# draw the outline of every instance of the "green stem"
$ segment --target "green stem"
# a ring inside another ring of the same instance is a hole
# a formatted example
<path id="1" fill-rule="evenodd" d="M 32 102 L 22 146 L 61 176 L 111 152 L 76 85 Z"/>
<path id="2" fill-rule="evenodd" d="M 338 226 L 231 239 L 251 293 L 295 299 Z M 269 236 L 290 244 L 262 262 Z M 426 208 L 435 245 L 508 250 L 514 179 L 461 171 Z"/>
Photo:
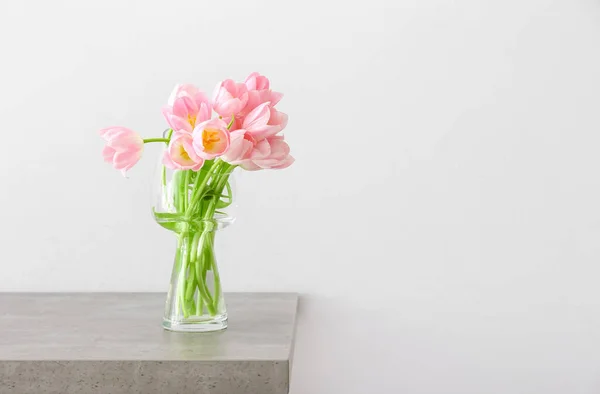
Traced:
<path id="1" fill-rule="evenodd" d="M 198 245 L 200 238 L 200 232 L 196 232 L 194 235 L 192 242 L 191 254 L 190 259 L 191 262 L 195 262 L 198 258 L 197 253 L 198 255 Z"/>
<path id="2" fill-rule="evenodd" d="M 186 300 L 193 300 L 194 293 L 196 281 L 195 274 L 195 270 L 192 263 L 191 263 L 188 258 L 188 266 L 189 271 L 187 279 L 185 296 Z"/>
<path id="3" fill-rule="evenodd" d="M 147 139 L 143 139 L 143 143 L 146 144 L 144 143 L 160 142 L 169 143 L 170 139 L 164 138 L 149 138 Z"/>
<path id="4" fill-rule="evenodd" d="M 226 163 L 225 171 L 229 172 L 225 174 L 221 174 L 219 178 L 218 176 L 218 181 L 216 186 L 214 190 L 215 196 L 210 202 L 207 208 L 204 213 L 204 220 L 210 220 L 213 218 L 215 211 L 217 202 L 218 202 L 223 192 L 223 190 L 228 182 L 229 177 L 231 173 L 230 171 L 235 167 Z"/>
<path id="5" fill-rule="evenodd" d="M 166 168 L 163 164 L 162 166 L 162 185 L 165 186 L 166 186 Z M 172 128 L 171 130 L 170 128 L 165 139 L 169 141 L 166 142 L 170 141 L 171 136 L 173 132 Z M 145 139 L 144 142 L 145 144 Z"/>
<path id="6" fill-rule="evenodd" d="M 189 276 L 188 272 L 190 267 L 189 261 L 190 249 L 190 241 L 189 234 L 186 234 L 185 250 L 183 260 L 184 280 L 185 278 L 184 285 L 185 290 L 184 293 L 184 316 L 185 318 L 189 317 L 190 313 L 190 309 L 189 302 L 191 297 L 188 297 L 187 290 L 189 283 L 194 281 L 194 275 Z"/>
<path id="7" fill-rule="evenodd" d="M 214 161 L 207 161 L 203 169 L 197 173 L 190 170 L 182 171 L 176 171 L 173 177 L 174 204 L 176 212 L 173 219 L 181 224 L 179 232 L 180 241 L 178 255 L 178 263 L 180 271 L 179 293 L 180 307 L 185 319 L 194 314 L 199 315 L 206 313 L 215 316 L 220 310 L 222 288 L 215 258 L 214 249 L 215 228 L 213 224 L 215 211 L 231 204 L 232 200 L 232 192 L 229 182 L 229 177 L 235 166 L 218 159 Z M 207 274 L 212 270 L 212 277 Z"/>
<path id="8" fill-rule="evenodd" d="M 182 235 L 178 236 L 176 255 L 175 258 L 176 270 L 178 277 L 177 276 L 178 285 L 177 300 L 178 310 L 179 308 L 183 309 L 184 301 L 184 296 L 183 292 L 184 286 L 182 286 L 183 279 L 181 270 L 185 268 L 182 267 L 181 251 L 183 243 Z"/>
<path id="9" fill-rule="evenodd" d="M 206 281 L 206 273 L 208 264 L 210 264 L 206 255 L 209 248 L 206 243 L 206 232 L 204 232 L 200 239 L 200 247 L 202 251 L 201 258 L 197 263 L 200 263 L 195 267 L 203 269 L 199 276 L 198 283 L 198 288 L 199 292 L 205 300 L 208 311 L 212 316 L 216 315 L 216 310 L 214 307 L 214 302 L 212 296 L 208 290 L 208 287 Z"/>
<path id="10" fill-rule="evenodd" d="M 194 266 L 196 278 L 196 282 L 199 289 L 198 294 L 197 307 L 197 312 L 199 306 L 201 311 L 202 308 L 203 302 L 204 297 L 203 296 L 202 291 L 200 291 L 200 287 L 205 283 L 205 281 L 202 275 L 201 265 L 201 261 L 200 259 L 196 259 Z"/>
<path id="11" fill-rule="evenodd" d="M 235 116 L 233 114 L 231 118 L 231 119 L 227 126 L 227 130 L 230 130 L 235 120 Z"/>
<path id="12" fill-rule="evenodd" d="M 220 161 L 216 161 L 211 167 L 205 175 L 201 182 L 197 181 L 192 192 L 191 201 L 189 205 L 185 215 L 187 219 L 191 218 L 192 214 L 197 203 L 200 198 L 203 194 L 202 192 L 212 177 L 214 175 L 218 172 L 221 166 L 226 163 Z"/>
<path id="13" fill-rule="evenodd" d="M 218 310 L 219 304 L 221 297 L 221 289 L 220 278 L 217 267 L 214 254 L 214 237 L 215 235 L 214 232 L 210 234 L 209 249 L 210 247 L 210 258 L 211 268 L 213 272 L 214 295 L 213 306 L 215 310 Z"/>
<path id="14" fill-rule="evenodd" d="M 203 313 L 203 306 L 204 302 L 201 294 L 199 291 L 196 304 L 196 314 L 197 316 L 201 316 Z M 198 278 L 197 282 L 199 286 L 200 284 L 200 280 Z"/>
<path id="15" fill-rule="evenodd" d="M 189 187 L 190 179 L 192 171 L 190 170 L 186 170 L 185 172 L 184 181 L 181 189 L 183 194 L 182 197 L 182 212 L 185 211 L 189 203 Z"/>

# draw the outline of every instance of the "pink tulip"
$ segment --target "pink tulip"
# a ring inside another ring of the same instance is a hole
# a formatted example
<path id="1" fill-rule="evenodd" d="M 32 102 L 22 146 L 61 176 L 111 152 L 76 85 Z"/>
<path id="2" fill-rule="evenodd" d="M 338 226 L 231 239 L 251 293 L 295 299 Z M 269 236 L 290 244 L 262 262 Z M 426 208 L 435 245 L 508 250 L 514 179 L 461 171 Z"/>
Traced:
<path id="1" fill-rule="evenodd" d="M 215 112 L 225 119 L 230 119 L 232 115 L 238 115 L 246 105 L 248 100 L 248 91 L 246 85 L 243 83 L 237 83 L 230 79 L 227 79 L 218 84 L 214 90 L 213 99 L 213 105 Z"/>
<path id="2" fill-rule="evenodd" d="M 268 125 L 273 126 L 278 126 L 280 129 L 280 131 L 284 129 L 287 125 L 288 121 L 288 115 L 271 107 L 270 110 L 270 118 L 268 124 Z"/>
<path id="3" fill-rule="evenodd" d="M 193 132 L 193 146 L 197 155 L 204 159 L 209 160 L 221 155 L 229 149 L 230 141 L 229 131 L 227 129 L 227 125 L 222 119 L 213 119 L 197 125 Z"/>
<path id="4" fill-rule="evenodd" d="M 250 171 L 265 169 L 282 169 L 288 167 L 294 162 L 294 158 L 290 154 L 290 149 L 283 136 L 272 136 L 257 142 L 253 139 L 251 134 L 244 130 L 238 130 L 231 133 L 231 146 L 228 152 L 222 156 L 223 160 L 231 164 L 239 165 L 243 168 Z"/>
<path id="5" fill-rule="evenodd" d="M 294 162 L 294 158 L 290 154 L 290 149 L 283 136 L 273 136 L 257 143 L 250 155 L 249 159 L 241 163 L 241 167 L 248 170 L 271 169 L 282 169 L 289 166 Z"/>
<path id="6" fill-rule="evenodd" d="M 171 139 L 167 150 L 163 158 L 163 164 L 167 167 L 173 169 L 187 170 L 190 169 L 197 172 L 204 164 L 204 159 L 197 155 L 193 147 L 193 138 L 191 134 L 187 133 L 176 133 Z"/>
<path id="7" fill-rule="evenodd" d="M 236 165 L 241 164 L 244 160 L 248 159 L 256 143 L 256 141 L 249 132 L 243 129 L 239 129 L 230 133 L 230 148 L 220 157 L 226 162 Z"/>
<path id="8" fill-rule="evenodd" d="M 211 118 L 212 111 L 212 107 L 209 100 L 206 95 L 191 84 L 183 84 L 175 87 L 169 98 L 168 105 L 163 108 L 163 114 L 171 128 L 175 131 L 180 132 L 186 132 L 191 133 L 196 125 L 205 121 Z"/>
<path id="9" fill-rule="evenodd" d="M 270 89 L 270 82 L 268 78 L 262 75 L 257 72 L 253 72 L 246 78 L 245 83 L 249 91 L 258 90 L 266 90 Z"/>
<path id="10" fill-rule="evenodd" d="M 270 81 L 265 77 L 256 72 L 253 72 L 246 78 L 245 83 L 248 93 L 248 101 L 241 113 L 242 117 L 246 115 L 258 106 L 266 102 L 270 102 L 272 107 L 276 105 L 280 101 L 284 94 L 277 92 L 273 92 L 270 88 Z"/>
<path id="11" fill-rule="evenodd" d="M 258 141 L 274 135 L 283 130 L 287 124 L 288 119 L 287 115 L 272 108 L 270 102 L 261 104 L 251 111 L 244 119 L 241 127 L 252 134 L 253 138 Z"/>
<path id="12" fill-rule="evenodd" d="M 121 171 L 123 175 L 138 162 L 142 154 L 144 146 L 144 140 L 136 133 L 128 128 L 116 126 L 118 127 L 111 127 L 100 130 L 101 137 L 106 141 L 106 145 L 103 150 L 102 154 L 105 162 L 112 163 L 114 168 Z"/>

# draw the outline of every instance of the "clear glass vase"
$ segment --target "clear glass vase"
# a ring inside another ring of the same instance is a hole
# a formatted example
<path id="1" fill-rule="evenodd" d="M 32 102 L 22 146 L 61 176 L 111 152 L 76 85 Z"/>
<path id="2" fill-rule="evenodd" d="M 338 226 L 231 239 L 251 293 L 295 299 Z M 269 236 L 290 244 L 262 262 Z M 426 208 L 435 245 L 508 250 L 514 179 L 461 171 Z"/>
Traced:
<path id="1" fill-rule="evenodd" d="M 227 313 L 218 268 L 215 249 L 215 238 L 218 232 L 234 222 L 235 197 L 235 179 L 233 171 L 235 167 L 218 159 L 206 161 L 200 171 L 186 170 L 171 170 L 160 165 L 158 172 L 158 186 L 157 199 L 153 207 L 153 214 L 158 224 L 174 233 L 177 238 L 177 248 L 165 308 L 163 327 L 171 331 L 201 332 L 221 330 L 227 327 Z"/>

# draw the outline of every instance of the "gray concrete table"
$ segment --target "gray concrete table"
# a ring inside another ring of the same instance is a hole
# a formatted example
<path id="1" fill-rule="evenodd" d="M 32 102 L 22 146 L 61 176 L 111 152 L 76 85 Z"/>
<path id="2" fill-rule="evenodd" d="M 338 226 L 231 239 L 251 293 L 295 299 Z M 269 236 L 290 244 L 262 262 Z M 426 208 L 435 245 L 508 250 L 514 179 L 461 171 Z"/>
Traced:
<path id="1" fill-rule="evenodd" d="M 203 333 L 177 333 L 165 331 L 161 326 L 165 295 L 157 293 L 75 293 L 67 294 L 0 293 L 0 393 L 31 394 L 68 394 L 72 393 L 145 394 L 209 393 L 214 394 L 288 394 L 298 296 L 290 293 L 226 293 L 230 327 L 223 332 Z"/>

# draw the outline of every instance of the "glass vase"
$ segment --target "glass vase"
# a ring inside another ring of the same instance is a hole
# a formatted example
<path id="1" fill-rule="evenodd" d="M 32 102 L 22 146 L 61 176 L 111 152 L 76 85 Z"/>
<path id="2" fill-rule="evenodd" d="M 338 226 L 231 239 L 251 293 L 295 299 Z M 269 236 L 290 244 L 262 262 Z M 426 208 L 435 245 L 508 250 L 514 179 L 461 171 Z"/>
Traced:
<path id="1" fill-rule="evenodd" d="M 153 214 L 158 224 L 174 233 L 177 239 L 177 248 L 165 308 L 163 327 L 169 331 L 200 332 L 221 330 L 227 328 L 227 314 L 218 267 L 215 249 L 215 239 L 220 231 L 233 223 L 235 184 L 233 173 L 235 167 L 218 159 L 206 161 L 201 170 L 171 170 L 161 165 L 159 169 L 157 198 L 153 208 Z"/>

